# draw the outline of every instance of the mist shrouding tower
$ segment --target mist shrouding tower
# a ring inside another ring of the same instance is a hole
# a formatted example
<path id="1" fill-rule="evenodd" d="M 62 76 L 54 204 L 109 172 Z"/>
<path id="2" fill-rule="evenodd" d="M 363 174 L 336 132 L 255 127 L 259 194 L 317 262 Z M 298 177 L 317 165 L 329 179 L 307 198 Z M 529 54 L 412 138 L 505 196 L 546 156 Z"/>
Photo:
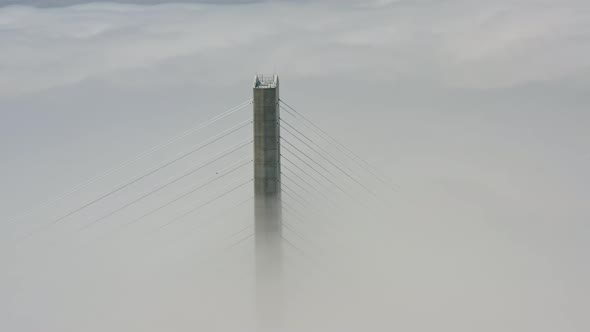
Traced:
<path id="1" fill-rule="evenodd" d="M 271 326 L 278 322 L 280 314 L 282 267 L 281 176 L 279 90 L 279 80 L 277 75 L 269 77 L 257 75 L 254 82 L 253 97 L 254 141 L 254 178 L 255 200 L 255 230 L 256 288 L 258 319 Z"/>

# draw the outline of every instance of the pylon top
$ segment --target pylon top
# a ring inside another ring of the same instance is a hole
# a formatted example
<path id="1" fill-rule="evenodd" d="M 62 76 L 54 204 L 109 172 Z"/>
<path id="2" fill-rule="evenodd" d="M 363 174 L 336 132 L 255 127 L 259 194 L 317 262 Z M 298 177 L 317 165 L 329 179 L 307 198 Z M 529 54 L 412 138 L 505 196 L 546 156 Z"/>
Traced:
<path id="1" fill-rule="evenodd" d="M 279 80 L 278 75 L 275 74 L 271 76 L 266 76 L 261 74 L 257 74 L 255 77 L 254 82 L 254 88 L 259 88 L 263 89 L 268 88 L 277 88 L 279 84 Z"/>

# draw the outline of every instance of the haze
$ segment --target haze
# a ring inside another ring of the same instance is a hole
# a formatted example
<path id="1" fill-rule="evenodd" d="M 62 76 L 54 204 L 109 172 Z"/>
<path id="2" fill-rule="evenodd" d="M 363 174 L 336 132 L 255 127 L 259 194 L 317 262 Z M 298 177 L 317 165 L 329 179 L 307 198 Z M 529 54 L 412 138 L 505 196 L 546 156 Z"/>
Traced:
<path id="1" fill-rule="evenodd" d="M 117 1 L 113 2 L 0 0 L 0 184 L 0 330 L 13 332 L 162 331 L 254 331 L 252 244 L 246 237 L 252 226 L 252 204 L 218 214 L 249 195 L 247 186 L 230 199 L 164 232 L 155 232 L 159 225 L 206 198 L 206 193 L 128 229 L 110 235 L 118 226 L 175 195 L 166 192 L 81 233 L 80 227 L 155 186 L 238 142 L 229 140 L 168 170 L 153 180 L 50 227 L 44 226 L 130 177 L 251 116 L 251 107 L 187 140 L 181 142 L 56 204 L 13 222 L 15 217 L 185 130 L 251 98 L 255 73 L 280 74 L 282 99 L 339 140 L 392 181 L 394 190 L 366 175 L 363 179 L 378 198 L 356 189 L 354 201 L 330 191 L 338 207 L 321 204 L 319 210 L 299 208 L 307 222 L 299 230 L 308 241 L 296 238 L 286 260 L 285 331 L 317 331 L 580 332 L 590 330 L 589 309 L 590 195 L 590 2 L 581 0 L 425 1 L 421 0 L 279 1 Z M 244 168 L 234 179 L 251 176 L 251 168 Z M 216 192 L 231 184 L 229 180 L 210 189 Z M 247 149 L 239 156 L 249 158 Z"/>

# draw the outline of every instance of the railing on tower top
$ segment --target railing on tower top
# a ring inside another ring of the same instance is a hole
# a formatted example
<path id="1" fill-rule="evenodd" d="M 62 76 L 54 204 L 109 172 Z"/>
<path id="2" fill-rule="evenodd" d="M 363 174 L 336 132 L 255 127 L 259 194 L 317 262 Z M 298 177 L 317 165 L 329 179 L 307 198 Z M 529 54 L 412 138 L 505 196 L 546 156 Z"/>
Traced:
<path id="1" fill-rule="evenodd" d="M 269 76 L 260 75 L 256 75 L 254 81 L 254 86 L 257 88 L 276 88 L 277 86 L 277 82 L 278 78 L 277 75 Z"/>

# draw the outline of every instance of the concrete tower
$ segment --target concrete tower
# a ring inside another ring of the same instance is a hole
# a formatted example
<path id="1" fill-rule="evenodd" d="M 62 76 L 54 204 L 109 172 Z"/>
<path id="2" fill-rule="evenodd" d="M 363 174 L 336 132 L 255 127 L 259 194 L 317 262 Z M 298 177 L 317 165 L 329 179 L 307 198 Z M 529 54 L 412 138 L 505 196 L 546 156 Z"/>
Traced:
<path id="1" fill-rule="evenodd" d="M 254 82 L 253 97 L 254 141 L 254 176 L 255 198 L 255 234 L 257 297 L 259 320 L 270 328 L 275 327 L 280 318 L 280 300 L 282 272 L 282 233 L 281 210 L 281 179 L 280 142 L 279 81 L 278 76 L 266 77 L 261 75 L 257 75 Z"/>

